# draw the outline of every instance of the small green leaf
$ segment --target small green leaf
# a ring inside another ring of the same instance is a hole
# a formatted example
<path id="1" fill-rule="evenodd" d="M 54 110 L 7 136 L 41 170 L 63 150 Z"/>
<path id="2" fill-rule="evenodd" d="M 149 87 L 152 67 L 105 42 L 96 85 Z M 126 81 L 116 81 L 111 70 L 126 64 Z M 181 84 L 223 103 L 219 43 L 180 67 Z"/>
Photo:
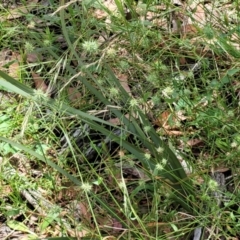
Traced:
<path id="1" fill-rule="evenodd" d="M 240 71 L 240 68 L 235 68 L 231 69 L 227 71 L 227 75 L 228 75 L 232 76 Z"/>
<path id="2" fill-rule="evenodd" d="M 234 221 L 236 221 L 236 217 L 232 211 L 230 214 L 230 218 Z"/>
<path id="3" fill-rule="evenodd" d="M 10 117 L 6 115 L 2 115 L 1 117 L 0 115 L 0 131 L 2 136 L 7 133 L 12 129 L 12 122 Z"/>
<path id="4" fill-rule="evenodd" d="M 47 145 L 38 143 L 36 146 L 36 153 L 42 155 L 46 154 L 48 149 L 49 149 L 49 145 L 48 147 Z"/>
<path id="5" fill-rule="evenodd" d="M 103 180 L 103 179 L 104 178 L 100 177 L 95 181 L 92 183 L 98 186 L 101 184 L 102 184 Z"/>
<path id="6" fill-rule="evenodd" d="M 29 229 L 24 223 L 16 221 L 17 220 L 11 220 L 7 221 L 8 228 L 9 226 L 11 229 L 23 232 L 26 232 L 34 235 L 37 236 L 36 234 L 29 230 Z"/>
<path id="7" fill-rule="evenodd" d="M 6 212 L 6 216 L 11 217 L 13 217 L 19 214 L 20 214 L 20 209 L 15 209 L 14 208 L 10 209 L 10 210 Z"/>
<path id="8" fill-rule="evenodd" d="M 1 142 L 0 145 L 0 150 L 1 154 L 6 155 L 10 153 L 16 153 L 18 150 L 18 148 L 15 148 L 11 145 L 9 143 Z"/>
<path id="9" fill-rule="evenodd" d="M 223 84 L 226 84 L 230 82 L 230 79 L 228 75 L 225 75 L 221 80 L 222 85 Z"/>
<path id="10" fill-rule="evenodd" d="M 178 230 L 177 226 L 174 224 L 170 223 L 171 226 L 176 233 Z"/>
<path id="11" fill-rule="evenodd" d="M 53 221 L 57 220 L 60 213 L 60 208 L 56 207 L 55 207 L 51 208 L 51 209 L 48 214 L 43 220 L 43 221 L 40 226 L 41 231 L 45 230 Z"/>

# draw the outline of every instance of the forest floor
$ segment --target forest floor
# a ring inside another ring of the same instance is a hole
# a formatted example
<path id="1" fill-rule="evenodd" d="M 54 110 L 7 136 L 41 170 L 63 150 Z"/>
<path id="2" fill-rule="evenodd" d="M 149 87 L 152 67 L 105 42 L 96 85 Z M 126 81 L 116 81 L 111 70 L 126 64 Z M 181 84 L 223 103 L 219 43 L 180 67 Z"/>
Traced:
<path id="1" fill-rule="evenodd" d="M 83 0 L 61 1 L 49 0 L 3 0 L 0 4 L 0 205 L 0 239 L 195 239 L 240 239 L 240 191 L 239 187 L 240 177 L 240 81 L 240 51 L 239 4 L 237 0 L 223 1 L 185 1 L 175 0 L 151 1 L 107 0 L 97 1 Z"/>

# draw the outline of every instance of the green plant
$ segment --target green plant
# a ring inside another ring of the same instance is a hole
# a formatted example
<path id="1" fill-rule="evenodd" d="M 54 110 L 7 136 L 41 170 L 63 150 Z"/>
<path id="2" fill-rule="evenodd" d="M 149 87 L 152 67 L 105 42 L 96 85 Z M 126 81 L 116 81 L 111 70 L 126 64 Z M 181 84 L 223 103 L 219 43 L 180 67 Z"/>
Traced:
<path id="1" fill-rule="evenodd" d="M 13 27 L 11 22 L 6 22 L 1 26 L 2 38 L 1 47 L 11 46 L 13 50 L 19 49 L 23 58 L 18 65 L 24 72 L 18 82 L 1 71 L 0 76 L 1 93 L 6 94 L 6 89 L 15 102 L 2 104 L 0 111 L 0 150 L 4 163 L 0 177 L 6 185 L 13 188 L 12 194 L 6 194 L 2 201 L 2 209 L 11 229 L 18 230 L 32 235 L 28 228 L 31 224 L 28 206 L 23 204 L 23 190 L 34 190 L 43 189 L 53 212 L 38 214 L 36 233 L 40 236 L 51 229 L 59 229 L 59 236 L 87 236 L 99 239 L 112 235 L 125 239 L 189 239 L 197 225 L 205 238 L 232 237 L 237 235 L 239 208 L 237 187 L 239 183 L 237 178 L 239 165 L 239 120 L 238 47 L 239 29 L 233 25 L 235 15 L 218 17 L 221 27 L 215 21 L 216 15 L 203 5 L 181 7 L 162 0 L 161 7 L 152 2 L 115 1 L 114 6 L 105 6 L 104 2 L 82 1 L 59 2 L 49 1 L 48 7 L 39 7 L 36 12 L 26 13 L 25 21 L 12 20 L 19 25 Z M 222 189 L 211 177 L 220 166 L 227 168 L 226 189 Z M 29 72 L 39 74 L 49 88 L 48 92 L 33 88 L 36 78 L 32 79 Z M 19 167 L 12 164 L 11 156 L 20 152 L 27 156 L 27 161 L 19 162 Z M 80 217 L 76 208 L 69 214 L 68 205 L 74 198 L 81 207 Z M 28 63 L 28 53 L 41 55 L 35 63 Z M 12 180 L 6 177 L 8 167 L 15 169 L 16 175 Z M 199 22 L 205 11 L 211 19 L 206 25 Z M 178 16 L 190 17 L 192 25 L 185 26 L 183 20 Z M 7 200 L 14 207 L 10 215 L 7 214 Z M 18 220 L 21 207 L 25 226 L 21 225 Z M 4 70 L 10 70 L 15 60 L 4 65 Z M 75 92 L 77 94 L 77 104 L 70 101 Z M 19 29 L 23 30 L 20 39 L 16 37 Z M 187 30 L 195 26 L 194 35 Z M 31 211 L 37 211 L 38 207 L 32 206 Z M 174 22 L 178 29 L 172 29 Z M 215 196 L 224 196 L 220 200 Z M 199 9 L 204 10 L 197 15 Z"/>

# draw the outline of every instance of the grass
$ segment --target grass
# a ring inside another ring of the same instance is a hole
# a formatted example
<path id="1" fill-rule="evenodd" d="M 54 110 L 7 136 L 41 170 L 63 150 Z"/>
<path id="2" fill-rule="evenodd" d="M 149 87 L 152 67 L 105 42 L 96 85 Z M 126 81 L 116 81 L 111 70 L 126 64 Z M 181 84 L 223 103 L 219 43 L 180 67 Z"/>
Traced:
<path id="1" fill-rule="evenodd" d="M 193 10 L 171 4 L 167 1 L 161 3 L 120 1 L 116 0 L 107 7 L 98 2 L 84 1 L 59 2 L 51 1 L 46 5 L 39 4 L 24 16 L 7 19 L 10 9 L 1 7 L 1 48 L 11 50 L 11 59 L 1 64 L 0 78 L 1 92 L 0 122 L 1 192 L 1 223 L 22 239 L 50 238 L 59 239 L 201 239 L 193 236 L 199 228 L 203 239 L 237 239 L 239 235 L 239 110 L 239 46 L 238 11 L 220 17 L 215 13 L 218 8 L 231 11 L 233 7 L 215 2 L 211 11 L 204 5 L 205 17 L 212 19 L 205 25 L 204 17 L 196 18 L 196 13 L 200 14 L 199 6 Z M 226 183 L 221 187 L 211 176 L 220 172 Z M 179 29 L 182 20 L 178 16 L 189 16 L 193 23 Z M 44 83 L 31 73 L 40 75 L 49 90 L 37 86 Z M 236 0 L 233 5 L 238 8 Z"/>

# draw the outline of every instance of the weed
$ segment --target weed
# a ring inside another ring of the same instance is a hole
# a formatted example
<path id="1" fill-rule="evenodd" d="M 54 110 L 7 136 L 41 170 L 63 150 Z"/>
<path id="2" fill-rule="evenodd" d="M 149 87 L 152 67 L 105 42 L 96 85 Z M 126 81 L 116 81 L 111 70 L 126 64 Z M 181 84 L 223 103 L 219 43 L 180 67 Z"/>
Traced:
<path id="1" fill-rule="evenodd" d="M 238 45 L 239 31 L 236 18 L 218 17 L 216 4 L 223 9 L 225 5 L 218 3 L 187 3 L 178 6 L 165 1 L 161 3 L 121 1 L 116 0 L 106 5 L 102 2 L 81 1 L 37 3 L 38 8 L 17 15 L 11 10 L 1 6 L 1 48 L 11 48 L 13 56 L 3 62 L 0 73 L 1 97 L 11 96 L 12 102 L 1 99 L 0 118 L 0 152 L 4 163 L 1 167 L 1 189 L 7 186 L 10 190 L 3 197 L 1 204 L 2 213 L 9 228 L 27 233 L 29 237 L 81 237 L 135 239 L 190 239 L 199 235 L 206 239 L 238 237 L 239 197 L 238 185 L 239 151 L 239 82 Z M 17 153 L 23 153 L 25 160 L 14 157 L 15 164 L 10 158 Z M 18 70 L 18 80 L 14 74 L 14 65 Z M 71 203 L 76 202 L 73 209 L 69 210 Z M 9 11 L 13 17 L 5 17 Z M 229 5 L 228 11 L 235 11 Z"/>

